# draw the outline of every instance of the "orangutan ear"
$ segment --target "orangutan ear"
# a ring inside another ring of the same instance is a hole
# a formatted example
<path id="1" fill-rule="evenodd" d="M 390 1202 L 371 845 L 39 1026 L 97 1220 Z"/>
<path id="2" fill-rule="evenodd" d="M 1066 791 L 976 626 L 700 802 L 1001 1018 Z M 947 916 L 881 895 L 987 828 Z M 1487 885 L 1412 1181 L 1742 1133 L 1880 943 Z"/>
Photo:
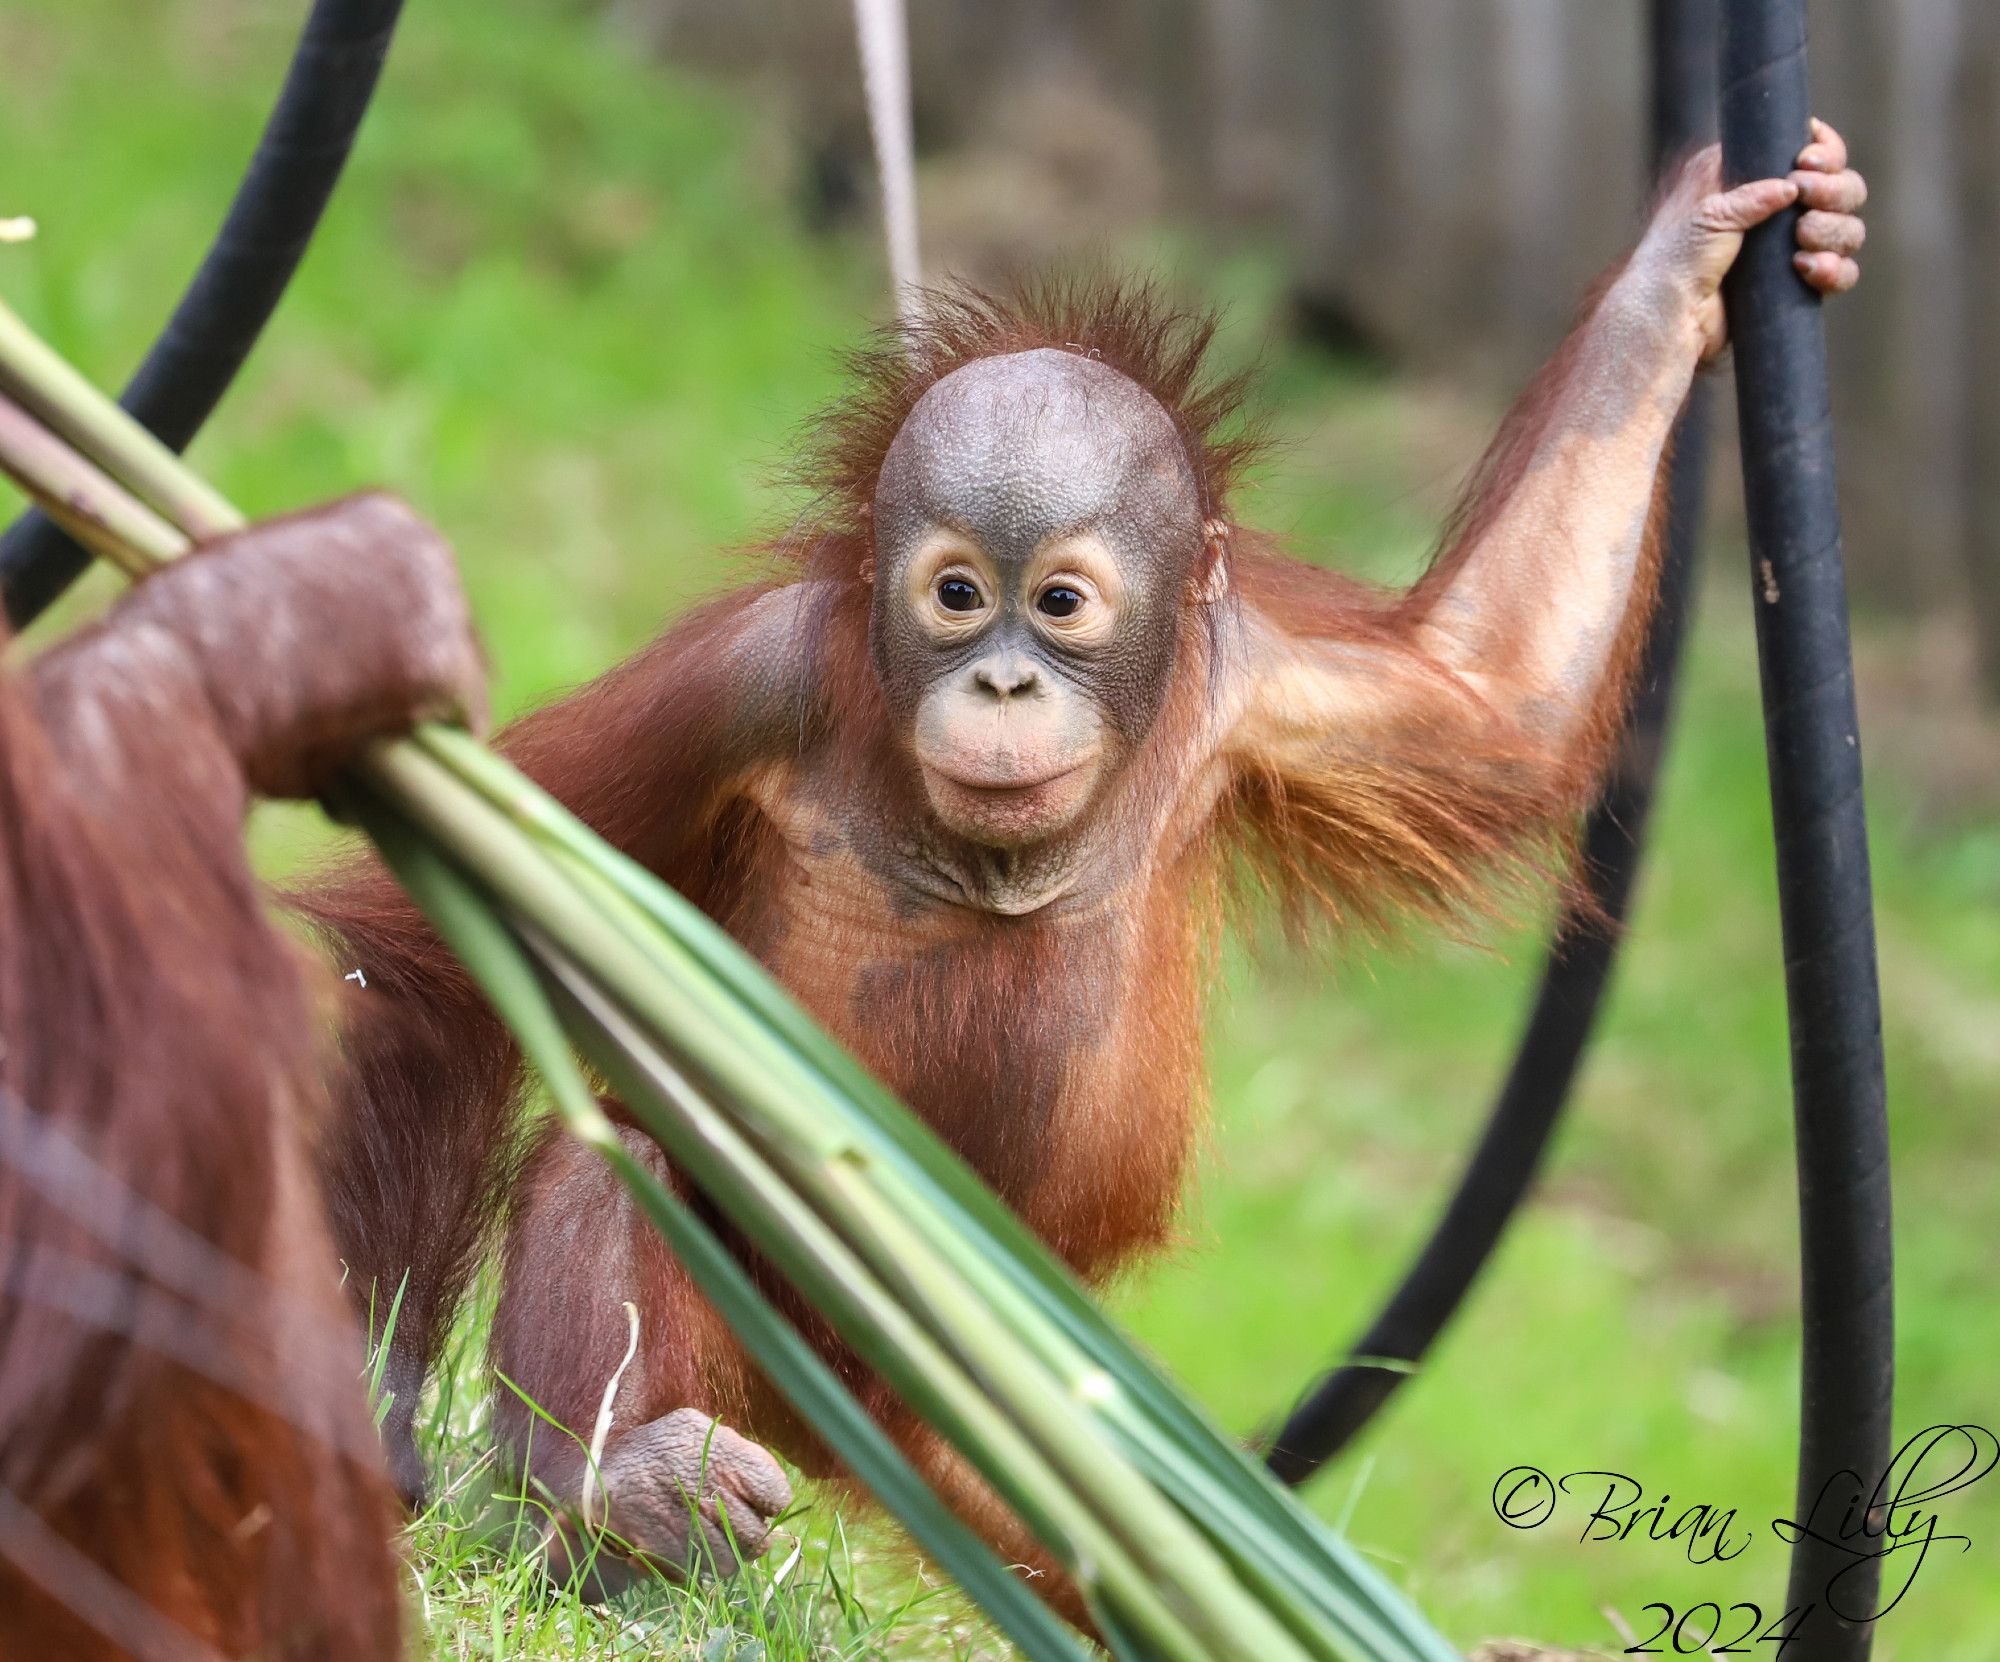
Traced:
<path id="1" fill-rule="evenodd" d="M 861 503 L 859 510 L 860 523 L 865 541 L 865 549 L 856 569 L 857 580 L 865 587 L 872 589 L 876 570 L 875 547 L 875 511 L 873 501 Z"/>
<path id="2" fill-rule="evenodd" d="M 1190 601 L 1195 604 L 1212 604 L 1221 599 L 1229 590 L 1229 547 L 1231 528 L 1226 521 L 1213 518 L 1204 522 L 1204 546 L 1190 583 Z"/>

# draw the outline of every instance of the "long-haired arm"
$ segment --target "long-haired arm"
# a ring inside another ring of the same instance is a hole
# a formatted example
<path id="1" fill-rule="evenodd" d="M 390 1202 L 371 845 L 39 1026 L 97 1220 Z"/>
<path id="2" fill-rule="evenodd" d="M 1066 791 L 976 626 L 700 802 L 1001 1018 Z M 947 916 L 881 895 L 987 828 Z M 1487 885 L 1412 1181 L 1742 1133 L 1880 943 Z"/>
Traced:
<path id="1" fill-rule="evenodd" d="M 1330 872 L 1338 889 L 1359 890 L 1384 867 L 1405 898 L 1459 899 L 1468 870 L 1559 824 L 1588 801 L 1617 726 L 1653 589 L 1662 477 L 1673 425 L 1697 367 L 1726 344 L 1718 287 L 1748 229 L 1804 196 L 1818 210 L 1801 220 L 1801 275 L 1823 289 L 1850 287 L 1862 188 L 1836 135 L 1821 126 L 1796 175 L 1720 192 L 1718 152 L 1696 155 L 1666 192 L 1642 241 L 1501 426 L 1431 569 L 1408 593 L 1387 599 L 1271 558 L 1241 561 L 1247 691 L 1234 739 L 1244 779 L 1265 796 L 1264 823 L 1290 842 L 1325 821 L 1340 821 L 1349 848 Z M 1273 812 L 1299 812 L 1302 791 L 1308 806 L 1303 823 L 1271 827 Z"/>
<path id="2" fill-rule="evenodd" d="M 424 718 L 476 712 L 484 676 L 449 550 L 395 503 L 371 499 L 241 532 L 176 562 L 0 686 L 0 1082 L 10 1101 L 0 1189 L 0 1483 L 131 1595 L 246 1653 L 396 1654 L 399 1604 L 381 1479 L 302 1139 L 322 1117 L 313 1005 L 295 947 L 274 932 L 243 848 L 243 813 L 253 794 L 311 794 L 363 744 Z M 0 1651 L 28 1655 L 79 1655 L 79 1635 L 0 1565 Z"/>

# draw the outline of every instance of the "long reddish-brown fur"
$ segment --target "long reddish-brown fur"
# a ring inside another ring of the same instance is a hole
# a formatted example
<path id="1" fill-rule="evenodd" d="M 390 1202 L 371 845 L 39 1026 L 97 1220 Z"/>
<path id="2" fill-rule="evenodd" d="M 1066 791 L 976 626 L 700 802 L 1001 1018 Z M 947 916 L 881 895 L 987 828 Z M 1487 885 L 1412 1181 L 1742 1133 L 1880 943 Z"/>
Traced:
<path id="1" fill-rule="evenodd" d="M 0 1653 L 24 1658 L 245 1657 L 381 1662 L 400 1653 L 394 1507 L 360 1384 L 361 1354 L 323 1221 L 309 1146 L 325 1110 L 317 976 L 270 921 L 241 840 L 251 790 L 305 792 L 359 740 L 477 693 L 476 665 L 448 556 L 396 509 L 358 509 L 405 540 L 392 554 L 320 541 L 310 520 L 261 531 L 177 565 L 19 675 L 0 675 Z"/>
<path id="2" fill-rule="evenodd" d="M 1410 734 L 1388 753 L 1238 781 L 1209 825 L 1119 902 L 1139 954 L 1046 918 L 982 913 L 909 924 L 865 891 L 819 895 L 815 937 L 790 933 L 786 886 L 799 880 L 773 826 L 717 772 L 716 743 L 741 694 L 730 631 L 773 585 L 759 584 L 712 602 L 592 685 L 518 723 L 501 741 L 513 759 L 603 835 L 682 889 L 769 964 L 792 991 L 941 1132 L 1084 1274 L 1098 1279 L 1167 1240 L 1203 1101 L 1201 1017 L 1217 891 L 1245 866 L 1289 904 L 1348 923 L 1379 924 L 1401 911 L 1458 914 L 1560 837 L 1590 792 L 1619 716 L 1652 581 L 1649 550 L 1639 596 L 1591 721 L 1561 754 L 1538 754 L 1496 717 L 1489 742 Z M 522 1169 L 512 1104 L 516 1063 L 506 1036 L 379 870 L 340 873 L 300 899 L 371 984 L 351 997 L 346 1131 L 329 1171 L 337 1233 L 363 1281 L 391 1289 L 411 1271 L 411 1338 L 397 1377 L 413 1393 L 493 1221 L 512 1204 L 517 1215 L 495 1345 L 512 1378 L 532 1364 L 540 1406 L 565 1423 L 587 1425 L 624 1340 L 623 1316 L 591 1304 L 592 1275 L 635 1277 L 653 1325 L 623 1392 L 645 1414 L 694 1403 L 816 1465 L 811 1447 L 656 1240 L 605 1246 L 590 1227 L 615 1201 L 584 1155 L 545 1140 Z M 799 715 L 799 751 L 830 746 L 890 827 L 921 811 L 908 755 L 887 719 L 868 650 L 873 498 L 887 448 L 926 389 L 977 357 L 1047 347 L 1095 356 L 1152 392 L 1178 427 L 1230 586 L 1222 605 L 1263 609 L 1294 636 L 1370 641 L 1428 674 L 1413 639 L 1440 579 L 1396 595 L 1295 564 L 1230 520 L 1229 492 L 1257 445 L 1240 378 L 1204 379 L 1212 320 L 1173 308 L 1152 288 L 1052 284 L 1007 301 L 962 289 L 934 296 L 925 322 L 884 338 L 854 362 L 854 389 L 813 434 L 802 473 L 815 505 L 777 546 L 780 566 L 811 580 L 800 621 L 818 691 Z M 1168 702 L 1128 771 L 1160 782 L 1204 712 L 1218 668 L 1215 608 L 1190 604 Z M 1521 478 L 1532 439 L 1564 395 L 1561 359 L 1508 419 L 1434 568 L 1443 574 Z M 1037 1556 L 923 1429 L 870 1386 L 876 1409 L 1013 1554 Z M 1121 1015 L 1119 1054 L 1100 1058 L 1087 1091 L 1065 1090 L 1096 1009 Z M 824 1327 L 774 1286 L 811 1333 Z M 885 965 L 858 985 L 855 964 Z"/>

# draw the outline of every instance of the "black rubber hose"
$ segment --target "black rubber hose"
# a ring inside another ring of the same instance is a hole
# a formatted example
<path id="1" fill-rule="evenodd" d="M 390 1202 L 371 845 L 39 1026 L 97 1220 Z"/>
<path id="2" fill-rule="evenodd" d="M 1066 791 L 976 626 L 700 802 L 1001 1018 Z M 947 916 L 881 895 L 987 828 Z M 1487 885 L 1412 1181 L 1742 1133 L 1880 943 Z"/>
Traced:
<path id="1" fill-rule="evenodd" d="M 1619 950 L 1672 709 L 1705 495 L 1711 392 L 1698 382 L 1677 428 L 1669 485 L 1669 520 L 1659 596 L 1619 757 L 1583 832 L 1581 875 L 1590 904 L 1566 908 L 1553 934 L 1537 997 L 1497 1102 L 1451 1199 L 1403 1280 L 1340 1367 L 1320 1379 L 1291 1410 L 1267 1452 L 1267 1466 L 1280 1481 L 1297 1486 L 1314 1474 L 1360 1432 L 1424 1357 L 1465 1298 L 1529 1190 L 1568 1098 Z M 1656 174 L 1713 135 L 1716 0 L 1652 0 L 1652 152 Z"/>
<path id="2" fill-rule="evenodd" d="M 1869 860 L 1820 300 L 1792 267 L 1798 209 L 1752 231 L 1724 289 L 1732 330 L 1789 1013 L 1801 1224 L 1803 1362 L 1797 1520 L 1810 1526 L 1793 1545 L 1788 1609 L 1814 1608 L 1799 1633 L 1812 1662 L 1861 1662 L 1870 1652 L 1880 1560 L 1855 1561 L 1853 1549 L 1880 1550 L 1880 1517 L 1870 1538 L 1838 1538 L 1849 1505 L 1858 1517 L 1889 1461 L 1894 1363 L 1890 1166 Z M 1804 0 L 1723 0 L 1720 57 L 1725 182 L 1786 175 L 1809 135 Z"/>
<path id="3" fill-rule="evenodd" d="M 165 328 L 123 394 L 122 406 L 176 451 L 185 449 L 228 389 L 278 304 L 318 226 L 365 116 L 402 7 L 402 0 L 315 0 L 275 105 L 218 234 Z M 90 564 L 90 556 L 38 512 L 29 511 L 0 538 L 0 604 L 11 627 L 20 629 L 46 609 Z"/>

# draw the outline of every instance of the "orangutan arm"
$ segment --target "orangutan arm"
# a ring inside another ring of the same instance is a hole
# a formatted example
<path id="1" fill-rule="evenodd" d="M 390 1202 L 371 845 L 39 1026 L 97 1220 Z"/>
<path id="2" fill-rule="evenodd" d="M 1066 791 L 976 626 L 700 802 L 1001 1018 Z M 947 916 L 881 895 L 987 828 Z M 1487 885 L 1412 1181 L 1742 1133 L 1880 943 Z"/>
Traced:
<path id="1" fill-rule="evenodd" d="M 1717 152 L 1696 156 L 1666 193 L 1641 243 L 1501 426 L 1432 569 L 1403 596 L 1375 597 L 1341 580 L 1267 557 L 1242 561 L 1243 624 L 1237 654 L 1243 693 L 1228 745 L 1246 794 L 1274 836 L 1319 842 L 1321 866 L 1338 890 L 1366 891 L 1371 867 L 1407 897 L 1461 899 L 1476 868 L 1561 825 L 1590 799 L 1617 729 L 1654 591 L 1664 475 L 1673 425 L 1697 367 L 1726 343 L 1718 289 L 1748 229 L 1803 195 L 1818 210 L 1801 220 L 1802 276 L 1826 291 L 1852 286 L 1852 261 L 1822 250 L 1859 247 L 1861 186 L 1835 133 L 1821 126 L 1793 176 L 1720 192 Z"/>
<path id="2" fill-rule="evenodd" d="M 31 667 L 39 716 L 79 786 L 109 793 L 143 782 L 162 764 L 180 769 L 233 836 L 249 794 L 304 798 L 318 793 L 363 742 L 431 717 L 479 717 L 484 703 L 482 667 L 450 549 L 403 506 L 385 497 L 365 495 L 328 508 L 265 523 L 202 548 L 144 582 L 95 623 L 43 653 Z"/>

